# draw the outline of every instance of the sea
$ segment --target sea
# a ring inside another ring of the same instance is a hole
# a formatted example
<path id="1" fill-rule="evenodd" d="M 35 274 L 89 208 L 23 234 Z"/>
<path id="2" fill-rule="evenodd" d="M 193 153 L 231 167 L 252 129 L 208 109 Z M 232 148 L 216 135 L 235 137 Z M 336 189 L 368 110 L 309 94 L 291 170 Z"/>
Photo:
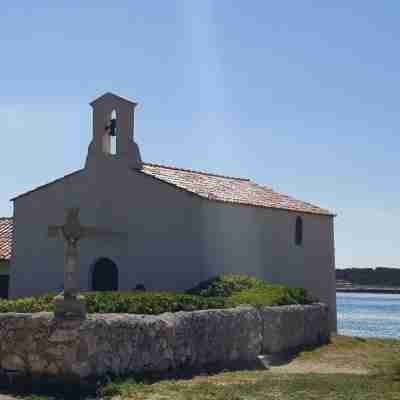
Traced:
<path id="1" fill-rule="evenodd" d="M 337 292 L 338 331 L 339 334 L 351 336 L 364 337 L 392 338 L 396 339 L 400 339 L 400 294 L 353 293 L 349 293 Z"/>

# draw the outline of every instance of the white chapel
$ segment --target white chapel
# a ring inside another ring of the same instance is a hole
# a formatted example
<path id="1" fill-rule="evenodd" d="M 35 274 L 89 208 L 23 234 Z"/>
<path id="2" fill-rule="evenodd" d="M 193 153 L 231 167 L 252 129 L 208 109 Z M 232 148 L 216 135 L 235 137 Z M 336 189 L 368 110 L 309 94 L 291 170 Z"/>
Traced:
<path id="1" fill-rule="evenodd" d="M 330 211 L 276 192 L 251 180 L 168 166 L 145 163 L 136 144 L 134 124 L 136 103 L 107 92 L 90 104 L 93 110 L 93 133 L 84 168 L 13 198 L 14 214 L 12 220 L 13 234 L 5 239 L 0 237 L 0 249 L 7 247 L 10 260 L 10 297 L 17 298 L 62 290 L 64 246 L 63 241 L 48 238 L 48 226 L 63 224 L 67 208 L 79 207 L 82 224 L 111 230 L 125 234 L 83 239 L 80 243 L 80 287 L 82 291 L 101 290 L 115 290 L 128 291 L 140 287 L 149 290 L 183 291 L 208 278 L 223 273 L 243 273 L 262 278 L 270 282 L 305 288 L 330 306 L 332 330 L 336 330 L 336 308 L 333 215 Z"/>

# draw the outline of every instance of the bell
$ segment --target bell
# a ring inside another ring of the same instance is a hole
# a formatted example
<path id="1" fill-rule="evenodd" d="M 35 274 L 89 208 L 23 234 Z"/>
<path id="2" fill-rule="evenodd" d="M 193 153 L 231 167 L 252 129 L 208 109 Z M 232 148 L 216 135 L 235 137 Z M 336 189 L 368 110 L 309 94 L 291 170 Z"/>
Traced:
<path id="1" fill-rule="evenodd" d="M 110 136 L 114 136 L 115 138 L 116 134 L 116 127 L 117 129 L 116 119 L 111 119 L 110 122 Z"/>
<path id="2" fill-rule="evenodd" d="M 111 119 L 109 124 L 107 125 L 106 126 L 106 130 L 110 135 L 111 136 L 116 136 L 116 127 L 117 129 L 116 119 L 112 118 L 114 119 Z"/>

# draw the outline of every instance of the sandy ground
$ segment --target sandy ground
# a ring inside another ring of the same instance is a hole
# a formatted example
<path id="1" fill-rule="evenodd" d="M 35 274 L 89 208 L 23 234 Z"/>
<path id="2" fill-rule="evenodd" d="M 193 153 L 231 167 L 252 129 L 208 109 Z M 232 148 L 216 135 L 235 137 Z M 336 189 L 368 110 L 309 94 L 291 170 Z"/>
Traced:
<path id="1" fill-rule="evenodd" d="M 370 373 L 367 369 L 350 366 L 343 365 L 343 366 L 332 365 L 328 363 L 312 361 L 304 361 L 292 360 L 286 364 L 278 366 L 273 366 L 268 370 L 272 373 L 282 373 L 305 374 L 309 373 L 332 374 L 351 374 L 364 375 Z"/>

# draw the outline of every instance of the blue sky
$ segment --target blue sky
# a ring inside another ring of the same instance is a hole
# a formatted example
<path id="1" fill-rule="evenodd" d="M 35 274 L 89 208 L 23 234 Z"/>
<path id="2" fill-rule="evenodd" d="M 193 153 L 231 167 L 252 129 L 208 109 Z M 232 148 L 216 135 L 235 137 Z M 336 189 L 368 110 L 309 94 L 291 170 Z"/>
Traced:
<path id="1" fill-rule="evenodd" d="M 149 1 L 14 1 L 2 6 L 0 12 L 0 104 L 1 138 L 0 175 L 1 180 L 0 215 L 12 215 L 11 197 L 82 167 L 91 135 L 91 109 L 87 103 L 108 90 L 140 102 L 136 120 L 136 138 L 146 161 L 249 177 L 260 183 L 271 184 L 274 189 L 333 210 L 338 214 L 335 224 L 337 266 L 400 266 L 399 118 L 400 60 L 398 45 L 400 38 L 400 3 L 396 1 L 285 1 L 181 0 Z"/>

